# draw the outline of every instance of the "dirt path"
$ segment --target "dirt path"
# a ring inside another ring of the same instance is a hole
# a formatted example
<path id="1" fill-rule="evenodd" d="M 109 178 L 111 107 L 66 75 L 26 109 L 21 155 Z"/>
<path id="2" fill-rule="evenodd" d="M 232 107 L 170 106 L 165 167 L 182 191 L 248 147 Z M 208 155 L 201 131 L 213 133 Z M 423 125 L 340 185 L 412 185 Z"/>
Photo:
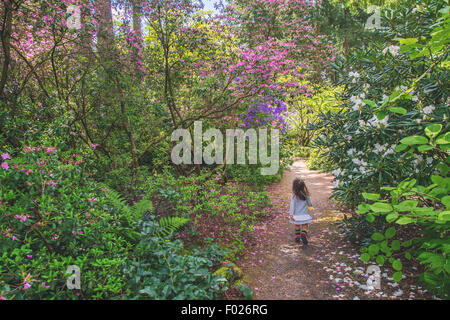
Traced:
<path id="1" fill-rule="evenodd" d="M 238 263 L 244 274 L 244 281 L 254 292 L 254 299 L 275 299 L 279 300 L 288 299 L 298 300 L 309 299 L 405 299 L 430 298 L 425 289 L 403 282 L 400 286 L 392 281 L 388 274 L 383 270 L 382 286 L 381 290 L 367 290 L 367 283 L 366 264 L 359 260 L 359 249 L 344 240 L 334 223 L 343 218 L 343 213 L 339 212 L 329 197 L 332 191 L 333 175 L 307 169 L 304 160 L 298 160 L 293 163 L 290 171 L 286 171 L 282 180 L 268 187 L 274 206 L 273 219 L 258 227 L 261 232 L 261 238 L 259 244 L 254 248 L 249 248 L 248 252 Z M 312 213 L 313 219 L 309 232 L 309 245 L 305 246 L 294 242 L 294 226 L 288 222 L 292 181 L 296 176 L 304 179 L 311 193 L 312 202 L 315 209 Z"/>

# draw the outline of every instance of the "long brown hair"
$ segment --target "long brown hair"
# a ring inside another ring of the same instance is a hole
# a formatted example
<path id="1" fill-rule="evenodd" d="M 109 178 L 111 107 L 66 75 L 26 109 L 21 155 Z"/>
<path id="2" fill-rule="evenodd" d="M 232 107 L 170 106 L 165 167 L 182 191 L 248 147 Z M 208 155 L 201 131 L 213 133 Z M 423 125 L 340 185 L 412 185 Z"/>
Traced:
<path id="1" fill-rule="evenodd" d="M 293 194 L 297 196 L 300 200 L 306 200 L 307 196 L 310 196 L 310 194 L 307 188 L 305 183 L 302 179 L 298 178 L 296 178 L 293 182 L 293 186 L 292 191 L 293 189 Z"/>

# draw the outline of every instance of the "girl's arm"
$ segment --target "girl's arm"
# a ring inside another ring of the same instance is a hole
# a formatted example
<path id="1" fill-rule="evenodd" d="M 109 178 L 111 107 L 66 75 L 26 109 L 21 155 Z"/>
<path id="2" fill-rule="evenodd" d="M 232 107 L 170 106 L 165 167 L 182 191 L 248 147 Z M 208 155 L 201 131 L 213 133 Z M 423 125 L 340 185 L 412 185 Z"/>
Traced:
<path id="1" fill-rule="evenodd" d="M 310 196 L 308 196 L 306 200 L 308 206 L 312 207 L 312 204 Z"/>
<path id="2" fill-rule="evenodd" d="M 290 211 L 291 220 L 294 214 L 295 206 L 295 197 L 293 196 L 291 196 Z"/>

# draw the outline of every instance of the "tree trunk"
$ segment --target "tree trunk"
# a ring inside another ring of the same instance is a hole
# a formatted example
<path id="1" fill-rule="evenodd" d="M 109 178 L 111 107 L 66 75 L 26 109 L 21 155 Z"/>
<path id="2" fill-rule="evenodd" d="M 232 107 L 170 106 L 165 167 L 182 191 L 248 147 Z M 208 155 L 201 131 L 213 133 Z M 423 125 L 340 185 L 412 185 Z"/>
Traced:
<path id="1" fill-rule="evenodd" d="M 102 61 L 111 61 L 113 57 L 112 53 L 113 49 L 114 39 L 112 13 L 111 0 L 96 0 L 96 8 L 100 16 L 100 19 L 97 32 L 98 51 Z"/>
<path id="2" fill-rule="evenodd" d="M 7 82 L 10 63 L 11 57 L 11 52 L 10 41 L 12 26 L 12 5 L 11 0 L 5 0 L 3 3 L 3 8 L 2 12 L 3 14 L 1 22 L 2 23 L 1 28 L 1 37 L 2 49 L 3 61 L 2 74 L 0 80 L 0 98 L 4 98 L 4 89 Z"/>

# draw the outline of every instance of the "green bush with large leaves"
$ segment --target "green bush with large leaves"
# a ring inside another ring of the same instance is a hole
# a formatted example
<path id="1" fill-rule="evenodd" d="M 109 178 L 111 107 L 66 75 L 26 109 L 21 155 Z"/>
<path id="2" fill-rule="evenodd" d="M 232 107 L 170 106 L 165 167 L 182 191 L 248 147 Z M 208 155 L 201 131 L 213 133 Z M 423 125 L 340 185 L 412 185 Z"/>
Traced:
<path id="1" fill-rule="evenodd" d="M 394 150 L 404 137 L 421 135 L 425 127 L 431 124 L 443 124 L 442 133 L 448 132 L 449 104 L 449 87 L 448 40 L 449 36 L 448 9 L 442 9 L 443 1 L 426 1 L 421 8 L 413 12 L 407 8 L 401 9 L 390 17 L 385 11 L 384 25 L 392 26 L 383 32 L 384 39 L 389 36 L 391 40 L 358 50 L 347 60 L 341 58 L 335 63 L 334 67 L 341 77 L 340 83 L 345 86 L 343 110 L 337 113 L 329 112 L 320 115 L 320 120 L 313 128 L 319 130 L 319 135 L 314 141 L 315 146 L 321 148 L 325 156 L 336 165 L 334 197 L 354 208 L 362 199 L 360 190 L 376 191 L 385 184 L 395 184 L 407 178 L 414 178 L 420 183 L 427 183 L 443 152 L 431 148 L 427 153 L 410 157 L 406 154 L 396 154 Z M 419 26 L 413 22 L 418 20 L 424 21 Z M 414 26 L 414 30 L 409 30 L 407 26 Z"/>
<path id="2" fill-rule="evenodd" d="M 439 171 L 431 176 L 432 183 L 424 186 L 417 184 L 417 179 L 409 179 L 403 181 L 395 187 L 381 187 L 382 193 L 363 193 L 363 197 L 371 203 L 364 202 L 359 205 L 357 213 L 364 214 L 367 221 L 372 222 L 377 218 L 382 217 L 390 225 L 383 234 L 378 232 L 372 234 L 373 243 L 363 250 L 362 260 L 367 262 L 372 258 L 379 264 L 383 265 L 388 260 L 396 271 L 393 275 L 394 281 L 400 281 L 402 277 L 402 259 L 410 260 L 414 256 L 425 268 L 426 272 L 421 275 L 421 280 L 432 289 L 436 290 L 443 296 L 448 295 L 450 288 L 450 242 L 448 236 L 450 229 L 450 181 L 449 172 L 450 157 L 446 156 L 436 167 Z M 450 139 L 448 134 L 439 135 L 443 125 L 431 125 L 425 129 L 426 136 L 412 136 L 404 138 L 400 146 L 411 147 L 410 154 L 414 151 L 421 153 L 428 152 L 434 148 L 446 149 Z M 415 225 L 419 226 L 417 237 L 402 242 L 394 238 L 396 234 L 396 226 Z"/>
<path id="3" fill-rule="evenodd" d="M 316 128 L 321 133 L 314 142 L 334 165 L 335 185 L 333 196 L 353 209 L 358 205 L 357 214 L 350 223 L 354 228 L 363 219 L 378 226 L 368 243 L 363 243 L 361 259 L 366 262 L 372 259 L 380 265 L 389 262 L 395 272 L 392 277 L 397 281 L 402 280 L 403 259 L 416 259 L 426 267 L 421 278 L 428 286 L 443 296 L 448 294 L 450 284 L 449 273 L 449 206 L 448 150 L 450 145 L 449 126 L 449 65 L 450 19 L 449 6 L 443 1 L 421 1 L 413 10 L 405 6 L 383 11 L 383 28 L 380 32 L 380 42 L 355 51 L 348 59 L 339 58 L 333 67 L 340 75 L 340 84 L 345 85 L 343 111 L 323 114 Z M 395 238 L 399 224 L 409 231 L 404 242 Z"/>

